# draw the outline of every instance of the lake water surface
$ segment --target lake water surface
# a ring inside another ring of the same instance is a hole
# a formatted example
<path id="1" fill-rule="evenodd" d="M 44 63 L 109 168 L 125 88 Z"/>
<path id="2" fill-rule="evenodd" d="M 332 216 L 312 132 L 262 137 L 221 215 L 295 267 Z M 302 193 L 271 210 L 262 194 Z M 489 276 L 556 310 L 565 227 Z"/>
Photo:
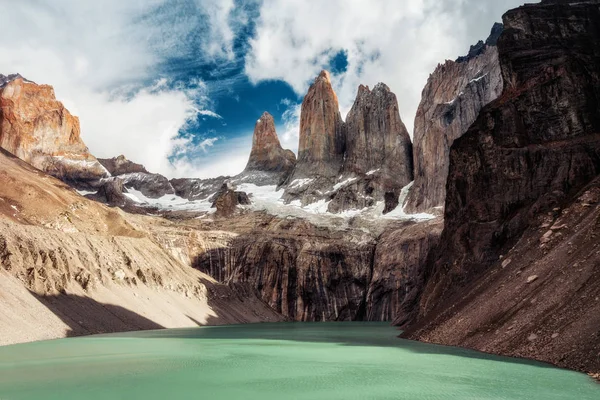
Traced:
<path id="1" fill-rule="evenodd" d="M 460 400 L 513 399 L 550 400 L 557 399 L 600 400 L 600 386 L 585 375 L 537 363 L 490 356 L 466 350 L 436 346 L 397 339 L 398 331 L 384 323 L 282 323 L 177 329 L 73 338 L 0 347 L 0 400 L 43 399 L 165 399 L 169 400 L 180 399 L 403 399 Z"/>

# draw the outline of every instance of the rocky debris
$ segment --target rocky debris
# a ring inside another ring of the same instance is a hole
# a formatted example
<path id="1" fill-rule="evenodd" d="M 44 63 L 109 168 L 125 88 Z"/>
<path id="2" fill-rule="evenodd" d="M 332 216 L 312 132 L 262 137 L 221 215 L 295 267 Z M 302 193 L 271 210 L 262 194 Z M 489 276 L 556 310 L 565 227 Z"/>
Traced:
<path id="1" fill-rule="evenodd" d="M 475 120 L 484 106 L 498 97 L 502 91 L 503 85 L 496 41 L 502 31 L 502 24 L 495 24 L 490 37 L 486 42 L 480 42 L 480 48 L 474 52 L 472 56 L 456 61 L 447 61 L 444 65 L 439 65 L 430 77 L 424 90 L 415 120 L 414 136 L 414 174 L 415 182 L 407 200 L 406 211 L 410 213 L 429 212 L 434 208 L 444 205 L 446 190 L 446 181 L 448 174 L 450 149 L 454 141 L 463 135 Z"/>
<path id="2" fill-rule="evenodd" d="M 210 277 L 190 267 L 190 253 L 199 248 L 219 247 L 223 233 L 215 232 L 191 231 L 187 226 L 160 218 L 129 214 L 83 198 L 65 184 L 47 175 L 0 149 L 0 284 L 0 344 L 108 332 L 196 326 L 200 324 L 209 324 L 278 321 L 283 319 L 250 292 L 242 296 L 228 286 L 215 283 Z"/>
<path id="3" fill-rule="evenodd" d="M 47 85 L 38 85 L 15 75 L 2 79 L 3 85 L 0 89 L 0 146 L 25 161 L 37 168 L 67 182 L 75 184 L 96 181 L 109 175 L 105 168 L 91 155 L 80 137 L 80 127 L 78 118 L 71 115 L 61 102 L 56 100 L 53 88 Z"/>
<path id="4" fill-rule="evenodd" d="M 120 156 L 108 159 L 97 159 L 108 171 L 112 176 L 117 176 L 126 174 L 139 173 L 149 173 L 143 165 L 135 163 L 129 160 L 123 155 L 118 155 Z"/>
<path id="5" fill-rule="evenodd" d="M 222 188 L 223 184 L 230 180 L 232 178 L 220 176 L 222 177 L 207 179 L 187 179 L 185 178 L 171 179 L 170 182 L 174 189 L 177 196 L 184 198 L 191 201 L 208 199 L 212 197 Z"/>
<path id="6" fill-rule="evenodd" d="M 266 111 L 256 123 L 253 136 L 253 142 L 250 156 L 244 172 L 235 179 L 262 185 L 278 185 L 284 182 L 293 170 L 296 162 L 295 154 L 290 150 L 284 150 L 281 146 L 279 139 L 277 135 L 273 117 Z"/>
<path id="7" fill-rule="evenodd" d="M 470 129 L 452 145 L 445 215 L 445 227 L 420 304 L 420 321 L 407 332 L 407 337 L 451 345 L 461 345 L 491 352 L 546 361 L 565 367 L 597 373 L 600 369 L 600 358 L 588 356 L 600 353 L 597 329 L 600 324 L 600 303 L 594 300 L 600 293 L 598 226 L 600 208 L 583 200 L 598 192 L 600 168 L 600 106 L 600 75 L 589 71 L 600 71 L 600 1 L 568 2 L 546 2 L 531 4 L 507 12 L 504 17 L 505 31 L 497 44 L 505 88 L 500 98 L 486 106 Z M 552 240 L 540 248 L 539 242 L 545 231 L 538 228 L 548 216 L 560 219 L 547 224 L 570 227 L 552 235 Z M 520 274 L 530 271 L 545 278 L 528 285 Z M 541 338 L 533 344 L 523 339 L 532 326 Z M 563 331 L 568 326 L 568 334 L 548 342 L 551 333 Z M 513 261 L 504 268 L 499 265 L 499 254 Z M 515 326 L 513 330 L 502 330 L 496 331 L 505 326 Z"/>
<path id="8" fill-rule="evenodd" d="M 233 215 L 237 210 L 239 205 L 250 205 L 251 202 L 248 196 L 245 192 L 235 191 L 235 187 L 228 182 L 226 182 L 215 196 L 215 198 L 211 207 L 216 208 L 216 215 L 225 217 Z"/>
<path id="9" fill-rule="evenodd" d="M 96 195 L 92 198 L 95 199 L 98 197 L 97 201 L 105 202 L 112 205 L 123 207 L 130 201 L 124 194 L 126 190 L 123 185 L 123 181 L 121 179 L 114 177 L 105 180 Z"/>
<path id="10" fill-rule="evenodd" d="M 175 194 L 176 192 L 170 181 L 167 178 L 160 174 L 135 172 L 127 174 L 119 175 L 119 179 L 121 179 L 125 187 L 139 191 L 148 198 L 157 199 L 167 195 Z"/>

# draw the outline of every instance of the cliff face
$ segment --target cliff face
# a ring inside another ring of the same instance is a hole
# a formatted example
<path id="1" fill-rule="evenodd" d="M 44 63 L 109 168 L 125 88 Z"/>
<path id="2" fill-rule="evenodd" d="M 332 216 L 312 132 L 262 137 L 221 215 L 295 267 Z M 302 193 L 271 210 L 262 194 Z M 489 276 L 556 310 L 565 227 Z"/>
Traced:
<path id="1" fill-rule="evenodd" d="M 484 108 L 468 132 L 454 143 L 451 150 L 445 216 L 446 223 L 436 261 L 432 264 L 420 307 L 421 321 L 410 337 L 450 344 L 462 344 L 489 351 L 537 358 L 572 368 L 599 372 L 599 359 L 588 355 L 598 353 L 600 345 L 597 337 L 600 277 L 597 267 L 598 202 L 596 189 L 581 190 L 600 175 L 600 1 L 587 1 L 574 3 L 547 1 L 509 11 L 504 17 L 505 31 L 497 44 L 505 87 L 501 97 Z"/>
<path id="2" fill-rule="evenodd" d="M 391 193 L 393 197 L 398 198 L 401 189 L 413 180 L 412 155 L 412 145 L 407 130 L 400 117 L 396 97 L 385 84 L 379 83 L 371 90 L 364 85 L 359 86 L 357 97 L 346 119 L 347 142 L 341 179 L 361 179 L 357 182 L 353 182 L 349 189 L 338 191 L 329 207 L 331 211 L 339 211 L 350 208 L 359 209 L 372 205 L 377 200 L 382 200 L 386 193 Z"/>
<path id="3" fill-rule="evenodd" d="M 310 88 L 303 102 L 300 129 L 299 158 L 294 172 L 285 184 L 284 198 L 287 202 L 300 200 L 301 204 L 305 205 L 322 200 L 328 202 L 328 211 L 335 213 L 351 209 L 361 209 L 374 206 L 378 202 L 388 198 L 386 211 L 391 211 L 397 206 L 400 189 L 412 181 L 413 175 L 412 147 L 408 133 L 400 117 L 396 97 L 385 84 L 379 83 L 371 90 L 362 84 L 359 88 L 356 100 L 344 123 L 340 117 L 337 98 L 333 90 L 328 72 L 323 71 Z"/>
<path id="4" fill-rule="evenodd" d="M 441 224 L 439 220 L 423 224 L 405 223 L 393 224 L 387 228 L 380 239 L 366 234 L 360 229 L 340 231 L 315 226 L 304 220 L 285 220 L 264 216 L 237 218 L 243 226 L 232 227 L 230 222 L 220 221 L 218 227 L 236 232 L 225 246 L 199 255 L 193 265 L 221 282 L 253 291 L 276 311 L 293 320 L 300 321 L 352 321 L 357 320 L 390 321 L 414 307 L 418 290 L 422 285 L 423 268 L 429 249 L 435 245 L 441 231 Z"/>
<path id="5" fill-rule="evenodd" d="M 293 152 L 282 148 L 277 134 L 273 117 L 269 113 L 265 112 L 257 122 L 255 126 L 251 153 L 246 167 L 240 178 L 245 181 L 253 181 L 253 183 L 268 184 L 273 184 L 277 185 L 285 181 L 294 168 L 296 162 L 296 158 Z"/>
<path id="6" fill-rule="evenodd" d="M 54 91 L 51 86 L 35 84 L 13 75 L 12 80 L 6 78 L 4 85 L 0 87 L 0 146 L 6 150 L 39 169 L 66 181 L 94 181 L 109 175 L 107 171 L 89 152 L 80 136 L 79 120 L 71 115 L 60 102 L 55 99 Z"/>
<path id="7" fill-rule="evenodd" d="M 455 140 L 462 136 L 475 120 L 484 106 L 499 96 L 502 91 L 503 85 L 496 43 L 499 34 L 502 30 L 502 25 L 496 24 L 485 44 L 482 40 L 478 45 L 472 47 L 468 56 L 438 66 L 428 80 L 415 118 L 414 143 L 415 182 L 407 200 L 406 211 L 412 213 L 428 211 L 435 207 L 443 206 L 446 193 L 446 181 L 448 174 L 450 148 Z"/>
<path id="8" fill-rule="evenodd" d="M 329 73 L 323 70 L 311 86 L 303 101 L 300 122 L 300 136 L 298 154 L 298 161 L 294 177 L 305 178 L 315 174 L 324 177 L 335 178 L 342 164 L 345 145 L 345 137 L 344 124 L 341 118 L 337 96 L 332 87 Z"/>

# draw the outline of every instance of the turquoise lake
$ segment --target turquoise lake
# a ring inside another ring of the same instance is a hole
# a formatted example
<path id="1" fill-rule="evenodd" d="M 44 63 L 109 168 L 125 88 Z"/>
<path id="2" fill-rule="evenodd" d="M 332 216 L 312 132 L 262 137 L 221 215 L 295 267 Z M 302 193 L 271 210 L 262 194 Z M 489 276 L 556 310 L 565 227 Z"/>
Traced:
<path id="1" fill-rule="evenodd" d="M 384 323 L 281 323 L 163 330 L 73 338 L 0 347 L 0 400 L 59 399 L 264 399 L 405 399 L 458 400 L 515 399 L 550 400 L 557 399 L 600 400 L 600 386 L 584 374 L 555 368 L 545 364 L 492 356 L 466 350 L 425 344 L 398 339 L 398 331 Z"/>

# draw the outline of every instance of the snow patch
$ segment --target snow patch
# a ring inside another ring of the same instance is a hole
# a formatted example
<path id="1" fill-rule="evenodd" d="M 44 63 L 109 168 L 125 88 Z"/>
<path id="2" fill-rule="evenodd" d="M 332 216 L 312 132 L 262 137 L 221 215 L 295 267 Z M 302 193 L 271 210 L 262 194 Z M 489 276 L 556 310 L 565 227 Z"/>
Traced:
<path id="1" fill-rule="evenodd" d="M 313 182 L 315 180 L 311 178 L 305 178 L 303 179 L 296 179 L 290 183 L 289 188 L 299 188 L 304 187 Z"/>
<path id="2" fill-rule="evenodd" d="M 382 169 L 376 169 L 374 170 L 369 171 L 365 174 L 368 175 L 372 175 L 380 171 Z"/>
<path id="3" fill-rule="evenodd" d="M 162 210 L 183 211 L 210 212 L 215 211 L 211 209 L 212 204 L 209 200 L 210 196 L 204 199 L 191 201 L 173 194 L 168 194 L 156 199 L 148 198 L 141 192 L 132 188 L 127 188 L 128 193 L 124 193 L 124 195 L 133 201 L 139 204 L 152 206 Z"/>
<path id="4" fill-rule="evenodd" d="M 487 73 L 477 78 L 471 80 L 469 83 L 477 82 L 479 81 L 488 75 Z"/>
<path id="5" fill-rule="evenodd" d="M 343 187 L 348 185 L 353 182 L 357 180 L 357 178 L 349 178 L 344 181 L 336 184 L 333 186 L 333 190 L 336 191 L 342 188 Z"/>

